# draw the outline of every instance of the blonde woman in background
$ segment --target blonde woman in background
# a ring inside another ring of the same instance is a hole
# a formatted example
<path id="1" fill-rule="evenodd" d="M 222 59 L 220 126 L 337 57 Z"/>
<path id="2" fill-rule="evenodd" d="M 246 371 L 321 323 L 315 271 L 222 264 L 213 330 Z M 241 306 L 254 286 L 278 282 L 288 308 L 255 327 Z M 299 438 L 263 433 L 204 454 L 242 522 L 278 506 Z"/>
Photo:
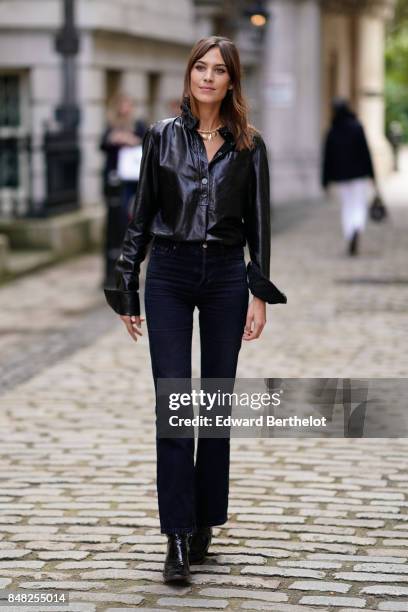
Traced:
<path id="1" fill-rule="evenodd" d="M 113 271 L 115 262 L 119 255 L 128 222 L 130 218 L 130 202 L 137 190 L 137 180 L 121 180 L 118 171 L 119 152 L 124 147 L 134 147 L 141 144 L 147 128 L 146 123 L 142 119 L 135 120 L 135 109 L 133 101 L 127 94 L 119 93 L 113 97 L 109 104 L 107 116 L 107 124 L 101 139 L 100 148 L 105 154 L 105 162 L 103 170 L 103 189 L 107 211 L 104 248 L 105 270 L 104 286 L 110 286 L 114 285 Z"/>

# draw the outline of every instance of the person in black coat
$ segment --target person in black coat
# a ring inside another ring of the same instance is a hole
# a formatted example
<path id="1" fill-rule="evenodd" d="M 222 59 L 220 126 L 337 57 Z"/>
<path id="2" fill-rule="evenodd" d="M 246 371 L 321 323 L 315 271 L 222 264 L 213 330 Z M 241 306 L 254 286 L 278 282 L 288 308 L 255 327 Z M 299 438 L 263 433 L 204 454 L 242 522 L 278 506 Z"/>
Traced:
<path id="1" fill-rule="evenodd" d="M 125 94 L 118 94 L 114 99 L 108 114 L 108 121 L 100 142 L 100 150 L 105 153 L 105 161 L 103 169 L 103 190 L 107 212 L 104 246 L 105 274 L 103 286 L 111 286 L 114 282 L 114 268 L 115 262 L 120 252 L 127 225 L 130 219 L 130 203 L 137 190 L 137 180 L 121 180 L 118 174 L 118 168 L 119 152 L 122 147 L 133 147 L 141 144 L 147 129 L 146 123 L 140 119 L 134 120 L 134 107 L 132 99 Z"/>
<path id="2" fill-rule="evenodd" d="M 359 238 L 365 227 L 370 189 L 370 181 L 376 182 L 372 159 L 363 127 L 355 114 L 344 99 L 336 98 L 333 102 L 333 120 L 325 140 L 323 157 L 322 184 L 325 189 L 333 182 L 336 186 L 342 209 L 342 224 L 344 236 L 348 243 L 348 251 L 350 255 L 355 255 L 358 251 Z"/>

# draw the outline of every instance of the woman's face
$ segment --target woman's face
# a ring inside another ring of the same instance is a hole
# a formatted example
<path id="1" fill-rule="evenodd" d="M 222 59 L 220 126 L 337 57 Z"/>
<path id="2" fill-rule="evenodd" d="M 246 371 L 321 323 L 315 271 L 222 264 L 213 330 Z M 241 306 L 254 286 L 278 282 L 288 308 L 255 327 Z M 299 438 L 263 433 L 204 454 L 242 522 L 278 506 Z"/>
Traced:
<path id="1" fill-rule="evenodd" d="M 227 93 L 230 82 L 230 78 L 224 61 L 218 47 L 213 47 L 193 65 L 190 75 L 190 84 L 191 92 L 198 102 L 203 103 L 212 103 L 221 102 Z"/>
<path id="2" fill-rule="evenodd" d="M 131 99 L 126 97 L 124 97 L 119 100 L 118 104 L 118 108 L 117 108 L 119 115 L 126 117 L 132 114 L 133 110 L 133 103 Z"/>

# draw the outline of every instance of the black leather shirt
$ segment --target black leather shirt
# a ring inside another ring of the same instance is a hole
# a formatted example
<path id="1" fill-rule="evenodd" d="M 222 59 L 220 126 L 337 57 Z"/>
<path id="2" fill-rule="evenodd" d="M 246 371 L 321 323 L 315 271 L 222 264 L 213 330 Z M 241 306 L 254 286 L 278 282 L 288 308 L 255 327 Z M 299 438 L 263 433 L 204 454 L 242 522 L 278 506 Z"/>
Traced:
<path id="1" fill-rule="evenodd" d="M 269 303 L 286 303 L 287 299 L 269 279 L 270 253 L 270 209 L 269 170 L 265 144 L 259 133 L 255 137 L 256 146 L 251 150 L 236 150 L 233 134 L 224 126 L 220 132 L 225 141 L 209 163 L 203 140 L 196 130 L 198 119 L 192 115 L 189 105 L 184 102 L 181 115 L 159 121 L 150 126 L 143 140 L 143 152 L 138 187 L 133 212 L 133 218 L 128 225 L 121 252 L 115 267 L 116 289 L 103 289 L 108 303 L 119 314 L 140 315 L 140 305 L 138 292 L 140 265 L 145 258 L 148 244 L 155 235 L 178 241 L 203 241 L 244 246 L 247 242 L 251 261 L 247 265 L 248 286 L 252 294 Z"/>

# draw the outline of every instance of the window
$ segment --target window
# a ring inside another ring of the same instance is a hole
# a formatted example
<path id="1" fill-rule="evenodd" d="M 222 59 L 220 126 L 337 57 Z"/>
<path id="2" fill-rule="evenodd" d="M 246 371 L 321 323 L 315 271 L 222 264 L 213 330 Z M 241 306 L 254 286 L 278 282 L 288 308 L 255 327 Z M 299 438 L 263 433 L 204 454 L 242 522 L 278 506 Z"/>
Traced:
<path id="1" fill-rule="evenodd" d="M 18 75 L 0 75 L 0 127 L 18 127 L 20 124 L 20 80 Z"/>
<path id="2" fill-rule="evenodd" d="M 26 91 L 26 84 L 25 73 L 17 73 L 5 72 L 0 74 L 0 216 L 20 216 L 27 212 L 29 192 L 30 174 L 30 140 L 28 136 L 26 110 L 24 104 L 23 95 Z"/>
<path id="3" fill-rule="evenodd" d="M 14 128 L 18 128 L 20 124 L 20 112 L 19 77 L 15 75 L 0 75 L 0 188 L 17 188 L 19 184 L 18 159 L 18 142 L 17 135 Z"/>

